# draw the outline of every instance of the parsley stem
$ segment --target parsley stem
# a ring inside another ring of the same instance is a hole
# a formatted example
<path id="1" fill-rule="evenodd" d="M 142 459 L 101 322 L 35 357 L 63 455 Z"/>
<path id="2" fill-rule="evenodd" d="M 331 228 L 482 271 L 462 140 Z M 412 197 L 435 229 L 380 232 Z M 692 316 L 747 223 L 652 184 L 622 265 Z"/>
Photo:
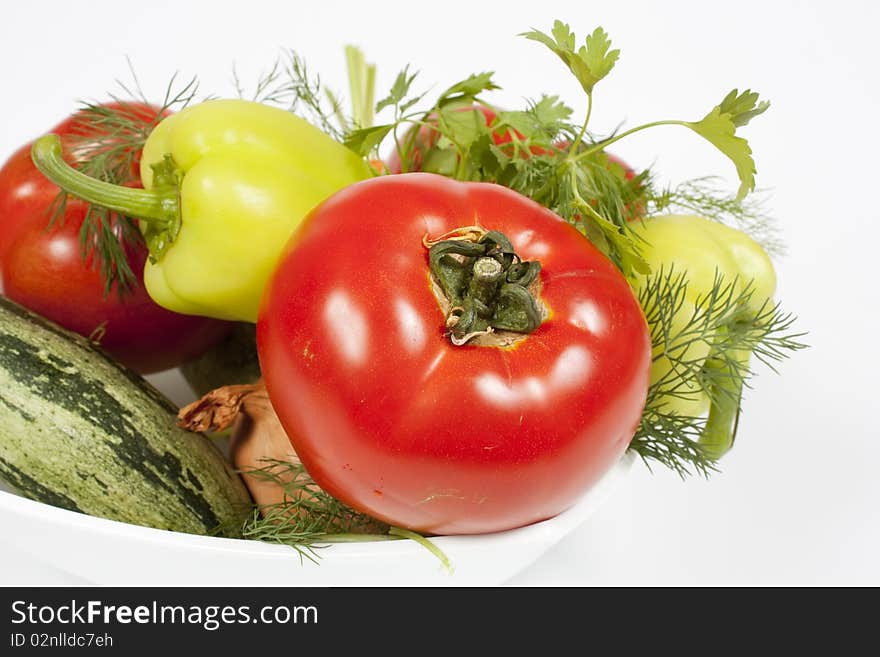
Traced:
<path id="1" fill-rule="evenodd" d="M 322 534 L 315 538 L 315 543 L 349 543 L 370 542 L 383 541 L 402 540 L 407 537 L 391 534 L 380 534 L 340 533 L 338 534 Z"/>
<path id="2" fill-rule="evenodd" d="M 580 145 L 586 132 L 587 126 L 591 117 L 593 101 L 592 93 L 588 93 L 587 96 L 588 100 L 586 116 L 579 133 L 571 146 L 570 151 L 572 153 L 576 153 L 578 148 Z"/>
<path id="3" fill-rule="evenodd" d="M 588 149 L 575 154 L 570 157 L 571 161 L 576 162 L 586 158 L 593 154 L 622 139 L 627 136 L 646 129 L 658 126 L 667 125 L 677 125 L 688 126 L 687 122 L 679 120 L 662 120 L 641 125 L 623 132 Z M 570 152 L 575 153 L 575 148 L 572 148 Z"/>

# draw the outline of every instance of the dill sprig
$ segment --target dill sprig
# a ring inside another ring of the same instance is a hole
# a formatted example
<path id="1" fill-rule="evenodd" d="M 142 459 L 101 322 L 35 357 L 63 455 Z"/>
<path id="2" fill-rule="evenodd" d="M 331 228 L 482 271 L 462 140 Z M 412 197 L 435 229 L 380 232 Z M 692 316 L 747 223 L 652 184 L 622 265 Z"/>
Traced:
<path id="1" fill-rule="evenodd" d="M 233 69 L 233 82 L 239 97 L 257 102 L 282 108 L 308 120 L 336 140 L 343 141 L 344 133 L 351 127 L 351 120 L 343 113 L 341 103 L 337 95 L 323 87 L 320 76 L 311 73 L 304 59 L 294 50 L 286 49 L 279 55 L 271 66 L 260 75 L 252 91 L 246 91 L 234 67 Z"/>
<path id="2" fill-rule="evenodd" d="M 369 542 L 393 540 L 412 540 L 434 555 L 448 572 L 454 571 L 451 562 L 442 550 L 428 538 L 414 531 L 385 524 L 344 504 L 318 487 L 303 465 L 297 461 L 264 458 L 259 461 L 266 465 L 239 471 L 247 477 L 277 485 L 283 492 L 282 501 L 273 504 L 255 505 L 240 527 L 221 526 L 216 529 L 218 533 L 231 530 L 245 539 L 284 545 L 295 549 L 301 559 L 317 562 L 320 556 L 317 550 L 335 543 Z"/>
<path id="3" fill-rule="evenodd" d="M 711 400 L 747 386 L 754 373 L 748 354 L 774 371 L 777 364 L 805 346 L 800 340 L 805 333 L 792 330 L 796 317 L 783 311 L 780 305 L 767 300 L 754 311 L 745 310 L 752 305 L 753 288 L 751 284 L 716 276 L 711 289 L 691 304 L 687 296 L 688 283 L 687 273 L 668 268 L 651 274 L 639 293 L 639 301 L 645 313 L 650 331 L 654 363 L 663 358 L 669 363 L 663 374 L 649 386 L 646 403 L 639 426 L 630 446 L 646 463 L 659 462 L 682 476 L 696 473 L 706 476 L 717 469 L 716 462 L 699 443 L 707 424 L 707 417 L 681 414 L 670 407 L 670 399 L 692 400 L 697 395 L 707 394 Z"/>
<path id="4" fill-rule="evenodd" d="M 302 558 L 316 559 L 315 549 L 328 543 L 385 540 L 392 540 L 399 537 L 388 534 L 390 527 L 345 505 L 318 487 L 302 465 L 297 462 L 266 458 L 261 460 L 265 465 L 244 470 L 242 474 L 260 481 L 275 483 L 283 490 L 283 500 L 277 503 L 266 505 L 256 505 L 240 529 L 243 538 L 290 546 L 297 550 Z"/>
<path id="5" fill-rule="evenodd" d="M 75 167 L 87 175 L 114 184 L 126 184 L 139 180 L 138 164 L 141 151 L 151 131 L 166 114 L 183 108 L 193 100 L 199 86 L 195 78 L 179 85 L 176 74 L 172 77 L 158 107 L 148 100 L 130 63 L 131 84 L 116 80 L 122 93 L 109 93 L 110 103 L 83 102 L 65 139 L 66 147 L 73 157 Z M 79 234 L 79 242 L 83 260 L 99 270 L 107 293 L 115 286 L 121 296 L 136 285 L 138 278 L 128 263 L 129 249 L 144 244 L 135 218 L 119 215 L 105 208 L 89 204 Z M 63 219 L 69 198 L 68 192 L 60 190 L 52 206 L 50 223 Z"/>
<path id="6" fill-rule="evenodd" d="M 662 212 L 674 211 L 697 214 L 734 227 L 748 234 L 754 239 L 771 255 L 780 256 L 785 253 L 785 247 L 780 235 L 777 224 L 766 208 L 766 191 L 758 190 L 741 200 L 724 192 L 717 177 L 707 176 L 690 180 L 664 190 L 656 191 L 651 187 L 646 187 L 644 198 L 648 214 L 658 214 Z"/>

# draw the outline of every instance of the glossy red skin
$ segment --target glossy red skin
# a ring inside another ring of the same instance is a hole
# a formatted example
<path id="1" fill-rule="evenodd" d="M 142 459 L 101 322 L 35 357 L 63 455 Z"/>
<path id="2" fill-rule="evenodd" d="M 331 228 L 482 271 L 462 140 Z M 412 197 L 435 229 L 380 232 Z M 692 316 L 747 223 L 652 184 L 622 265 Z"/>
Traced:
<path id="1" fill-rule="evenodd" d="M 0 263 L 4 260 L 10 244 L 20 227 L 33 221 L 35 216 L 42 216 L 45 224 L 49 220 L 48 211 L 59 189 L 47 181 L 34 166 L 30 157 L 30 144 L 26 144 L 14 153 L 0 169 Z M 0 292 L 4 288 L 0 278 Z"/>
<path id="2" fill-rule="evenodd" d="M 222 338 L 230 330 L 227 323 L 174 313 L 158 306 L 148 295 L 143 285 L 142 274 L 147 253 L 144 247 L 130 248 L 128 263 L 138 277 L 138 285 L 121 300 L 115 289 L 104 295 L 104 283 L 98 270 L 92 268 L 91 260 L 83 264 L 79 243 L 79 231 L 87 210 L 86 203 L 72 199 L 68 203 L 64 224 L 47 229 L 44 223 L 34 222 L 20 229 L 0 267 L 6 287 L 5 295 L 72 331 L 88 337 L 103 325 L 100 345 L 121 362 L 141 373 L 151 373 L 171 368 L 198 356 Z"/>
<path id="3" fill-rule="evenodd" d="M 295 450 L 316 482 L 339 500 L 393 525 L 439 534 L 481 533 L 508 529 L 552 517 L 574 504 L 624 453 L 640 420 L 648 383 L 650 340 L 642 312 L 628 285 L 613 265 L 572 227 L 538 204 L 500 185 L 463 183 L 424 172 L 380 177 L 348 187 L 315 209 L 295 232 L 264 295 L 258 326 L 259 355 L 270 398 Z M 542 298 L 551 315 L 537 330 L 513 348 L 453 346 L 443 333 L 444 316 L 432 291 L 423 239 L 472 223 L 506 233 L 523 259 L 541 259 Z"/>
<path id="4" fill-rule="evenodd" d="M 69 198 L 62 222 L 48 231 L 49 213 L 59 190 L 32 165 L 29 143 L 14 153 L 0 170 L 0 292 L 70 330 L 89 336 L 97 327 L 106 322 L 106 330 L 101 343 L 114 357 L 141 373 L 149 373 L 171 368 L 198 356 L 219 341 L 229 330 L 230 324 L 207 318 L 186 316 L 163 309 L 150 299 L 143 286 L 142 275 L 147 252 L 143 246 L 129 249 L 129 265 L 138 277 L 137 287 L 121 301 L 115 289 L 105 296 L 103 282 L 91 262 L 82 263 L 78 241 L 78 232 L 86 213 L 86 204 Z M 73 114 L 52 129 L 68 146 L 71 135 L 82 129 L 77 123 L 78 114 Z M 124 108 L 148 122 L 156 115 L 157 109 L 137 103 L 126 103 Z M 72 162 L 76 159 L 67 148 L 65 158 Z M 138 180 L 138 171 L 132 171 L 132 180 Z M 114 103 L 108 107 L 118 108 L 120 104 Z"/>

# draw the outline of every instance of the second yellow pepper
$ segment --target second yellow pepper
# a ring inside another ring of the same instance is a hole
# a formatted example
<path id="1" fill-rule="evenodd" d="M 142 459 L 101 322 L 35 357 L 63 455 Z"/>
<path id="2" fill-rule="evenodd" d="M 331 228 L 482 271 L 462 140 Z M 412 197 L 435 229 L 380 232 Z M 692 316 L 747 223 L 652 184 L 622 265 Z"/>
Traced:
<path id="1" fill-rule="evenodd" d="M 724 333 L 737 330 L 736 325 L 753 319 L 773 296 L 776 285 L 775 270 L 767 253 L 756 241 L 741 231 L 703 217 L 692 215 L 658 215 L 633 224 L 633 230 L 644 243 L 643 254 L 654 276 L 664 272 L 685 276 L 687 283 L 680 308 L 667 322 L 668 339 L 655 346 L 651 376 L 651 383 L 665 382 L 663 387 L 670 392 L 663 401 L 666 411 L 686 416 L 698 416 L 710 411 L 701 442 L 710 457 L 718 458 L 731 447 L 732 429 L 739 402 L 739 389 L 733 389 L 739 373 L 717 373 L 713 380 L 730 389 L 707 390 L 700 378 L 677 372 L 676 368 L 695 368 L 704 370 L 727 367 L 733 361 L 746 368 L 750 355 L 748 350 L 732 348 L 727 361 L 712 356 L 714 342 L 724 339 L 726 344 L 734 344 Z M 733 285 L 728 297 L 739 301 L 739 306 L 730 317 L 730 326 L 717 326 L 711 334 L 694 339 L 694 315 L 707 307 L 707 295 Z M 636 276 L 631 280 L 635 291 L 639 294 L 651 280 L 646 276 Z"/>

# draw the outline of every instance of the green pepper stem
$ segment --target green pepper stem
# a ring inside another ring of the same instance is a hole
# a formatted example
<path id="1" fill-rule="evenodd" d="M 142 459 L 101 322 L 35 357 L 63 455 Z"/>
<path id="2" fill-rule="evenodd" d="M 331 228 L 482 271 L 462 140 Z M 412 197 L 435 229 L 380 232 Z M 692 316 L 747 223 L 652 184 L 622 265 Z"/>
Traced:
<path id="1" fill-rule="evenodd" d="M 35 165 L 48 179 L 67 192 L 90 203 L 148 222 L 160 222 L 164 225 L 172 225 L 180 213 L 177 189 L 150 190 L 136 189 L 113 184 L 96 179 L 84 174 L 70 166 L 63 158 L 61 141 L 58 135 L 48 134 L 36 140 L 33 144 L 31 151 L 32 159 Z"/>
<path id="2" fill-rule="evenodd" d="M 744 379 L 731 369 L 737 366 L 719 358 L 709 358 L 703 368 L 713 374 L 710 392 L 711 401 L 707 420 L 699 440 L 700 445 L 707 457 L 717 460 L 732 448 L 736 434 Z M 727 332 L 727 327 L 718 330 Z"/>

